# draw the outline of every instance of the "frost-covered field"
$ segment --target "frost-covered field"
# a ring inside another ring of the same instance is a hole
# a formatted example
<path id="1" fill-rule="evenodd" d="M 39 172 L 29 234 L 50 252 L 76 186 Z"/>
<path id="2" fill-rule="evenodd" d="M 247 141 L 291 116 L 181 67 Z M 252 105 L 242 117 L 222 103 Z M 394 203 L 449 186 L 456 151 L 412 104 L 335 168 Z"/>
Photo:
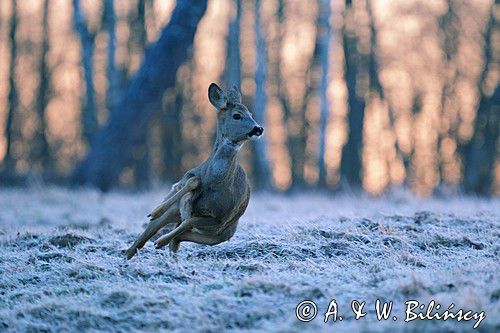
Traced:
<path id="1" fill-rule="evenodd" d="M 123 252 L 141 231 L 146 215 L 162 198 L 160 190 L 141 194 L 117 193 L 101 195 L 97 192 L 39 188 L 28 190 L 0 190 L 0 331 L 177 331 L 181 332 L 260 331 L 280 332 L 399 331 L 470 331 L 475 322 L 414 321 L 404 324 L 405 300 L 417 300 L 427 304 L 432 299 L 442 305 L 441 312 L 453 302 L 457 308 L 486 312 L 478 330 L 492 332 L 500 330 L 500 201 L 455 197 L 451 199 L 418 199 L 402 194 L 393 194 L 376 199 L 315 194 L 285 195 L 255 194 L 234 238 L 229 242 L 213 247 L 183 243 L 176 258 L 164 250 L 155 250 L 150 242 L 132 261 L 125 261 Z M 310 323 L 300 323 L 295 317 L 295 306 L 304 299 L 314 300 L 318 308 L 318 316 Z M 391 317 L 388 321 L 377 321 L 373 305 L 376 299 L 395 302 Z M 343 321 L 323 323 L 323 316 L 331 299 L 336 299 Z M 366 317 L 356 321 L 350 308 L 351 300 L 366 301 Z"/>

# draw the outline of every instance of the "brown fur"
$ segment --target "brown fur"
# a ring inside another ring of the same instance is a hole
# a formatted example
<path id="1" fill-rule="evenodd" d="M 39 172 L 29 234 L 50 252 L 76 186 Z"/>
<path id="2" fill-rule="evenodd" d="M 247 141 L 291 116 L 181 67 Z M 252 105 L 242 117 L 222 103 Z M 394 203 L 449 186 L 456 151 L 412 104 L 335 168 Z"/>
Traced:
<path id="1" fill-rule="evenodd" d="M 179 247 L 180 242 L 189 241 L 205 244 L 214 245 L 229 240 L 235 233 L 239 219 L 246 210 L 250 196 L 250 189 L 245 173 L 238 160 L 238 154 L 240 149 L 245 142 L 259 137 L 263 129 L 256 123 L 251 114 L 245 106 L 241 104 L 241 96 L 236 88 L 232 88 L 226 95 L 217 85 L 213 84 L 209 88 L 209 100 L 217 110 L 217 135 L 212 154 L 205 162 L 186 173 L 179 182 L 175 184 L 165 200 L 168 204 L 159 206 L 152 214 L 152 221 L 145 231 L 127 252 L 127 257 L 131 258 L 136 252 L 140 248 L 162 227 L 169 223 L 176 223 L 176 228 L 156 241 L 157 248 L 162 247 L 170 243 L 170 249 L 175 252 Z M 168 199 L 174 197 L 187 186 L 196 187 L 186 194 L 179 200 L 172 204 Z"/>

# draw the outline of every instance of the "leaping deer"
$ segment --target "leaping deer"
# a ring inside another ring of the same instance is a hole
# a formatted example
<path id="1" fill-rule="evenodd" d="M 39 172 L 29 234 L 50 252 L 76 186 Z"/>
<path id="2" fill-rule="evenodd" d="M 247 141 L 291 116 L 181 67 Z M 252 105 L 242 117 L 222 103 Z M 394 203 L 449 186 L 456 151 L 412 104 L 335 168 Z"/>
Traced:
<path id="1" fill-rule="evenodd" d="M 213 150 L 209 158 L 203 163 L 186 173 L 179 182 L 173 185 L 170 192 L 161 204 L 149 215 L 150 222 L 142 234 L 127 251 L 127 259 L 131 259 L 145 244 L 152 237 L 162 228 L 169 224 L 176 224 L 175 228 L 154 242 L 157 249 L 169 244 L 171 252 L 177 252 L 182 241 L 188 241 L 202 244 L 215 245 L 228 240 L 234 235 L 239 219 L 246 210 L 250 196 L 250 189 L 245 173 L 238 160 L 238 152 L 246 141 L 259 139 L 265 130 L 253 118 L 251 113 L 241 102 L 241 95 L 235 86 L 226 93 L 213 82 L 208 88 L 208 98 L 217 111 L 217 129 L 216 138 Z"/>

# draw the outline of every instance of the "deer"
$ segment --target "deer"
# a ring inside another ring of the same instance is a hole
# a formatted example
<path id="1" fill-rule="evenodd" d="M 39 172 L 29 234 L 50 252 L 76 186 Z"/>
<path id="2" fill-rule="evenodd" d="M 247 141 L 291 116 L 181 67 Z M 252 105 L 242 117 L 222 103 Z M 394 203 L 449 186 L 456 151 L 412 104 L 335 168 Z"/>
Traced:
<path id="1" fill-rule="evenodd" d="M 216 83 L 211 83 L 208 90 L 208 99 L 215 109 L 217 114 L 215 142 L 211 154 L 205 162 L 186 172 L 182 178 L 172 186 L 170 191 L 160 205 L 153 210 L 148 216 L 150 220 L 144 231 L 126 252 L 127 259 L 131 259 L 144 245 L 162 229 L 168 225 L 175 225 L 173 229 L 155 241 L 156 249 L 169 245 L 170 252 L 175 253 L 179 250 L 181 242 L 191 242 L 208 245 L 216 245 L 231 239 L 236 231 L 239 220 L 246 210 L 250 197 L 250 186 L 245 172 L 239 162 L 239 151 L 247 141 L 256 141 L 262 137 L 264 130 L 253 118 L 251 113 L 241 100 L 241 94 L 235 85 L 225 93 Z"/>

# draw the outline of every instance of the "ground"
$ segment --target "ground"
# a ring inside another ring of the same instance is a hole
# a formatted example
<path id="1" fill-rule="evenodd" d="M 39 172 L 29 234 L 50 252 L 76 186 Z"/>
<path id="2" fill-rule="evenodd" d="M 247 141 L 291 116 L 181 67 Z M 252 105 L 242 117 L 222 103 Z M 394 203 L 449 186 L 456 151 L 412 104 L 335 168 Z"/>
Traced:
<path id="1" fill-rule="evenodd" d="M 28 189 L 0 189 L 0 331 L 169 331 L 188 332 L 255 331 L 270 332 L 451 331 L 470 332 L 477 320 L 463 321 L 416 320 L 405 323 L 405 302 L 412 299 L 427 304 L 433 299 L 445 309 L 454 302 L 454 312 L 461 308 L 486 313 L 477 331 L 494 332 L 500 329 L 500 276 L 499 272 L 500 230 L 500 200 L 462 197 L 419 199 L 405 193 L 393 193 L 377 198 L 362 196 L 309 193 L 292 195 L 254 194 L 235 236 L 228 242 L 213 247 L 184 243 L 175 257 L 166 250 L 155 250 L 150 242 L 132 261 L 125 261 L 124 251 L 142 231 L 147 214 L 162 198 L 163 191 L 159 189 L 144 193 L 116 192 L 104 195 L 92 190 L 75 191 L 66 189 L 36 187 Z M 317 305 L 319 315 L 310 323 L 301 323 L 295 316 L 296 305 L 303 300 L 313 300 Z M 390 320 L 377 321 L 373 304 L 376 299 L 394 302 Z M 328 305 L 333 298 L 338 305 L 338 313 L 344 320 L 322 322 Z M 353 300 L 366 301 L 364 318 L 355 321 L 351 306 Z"/>

